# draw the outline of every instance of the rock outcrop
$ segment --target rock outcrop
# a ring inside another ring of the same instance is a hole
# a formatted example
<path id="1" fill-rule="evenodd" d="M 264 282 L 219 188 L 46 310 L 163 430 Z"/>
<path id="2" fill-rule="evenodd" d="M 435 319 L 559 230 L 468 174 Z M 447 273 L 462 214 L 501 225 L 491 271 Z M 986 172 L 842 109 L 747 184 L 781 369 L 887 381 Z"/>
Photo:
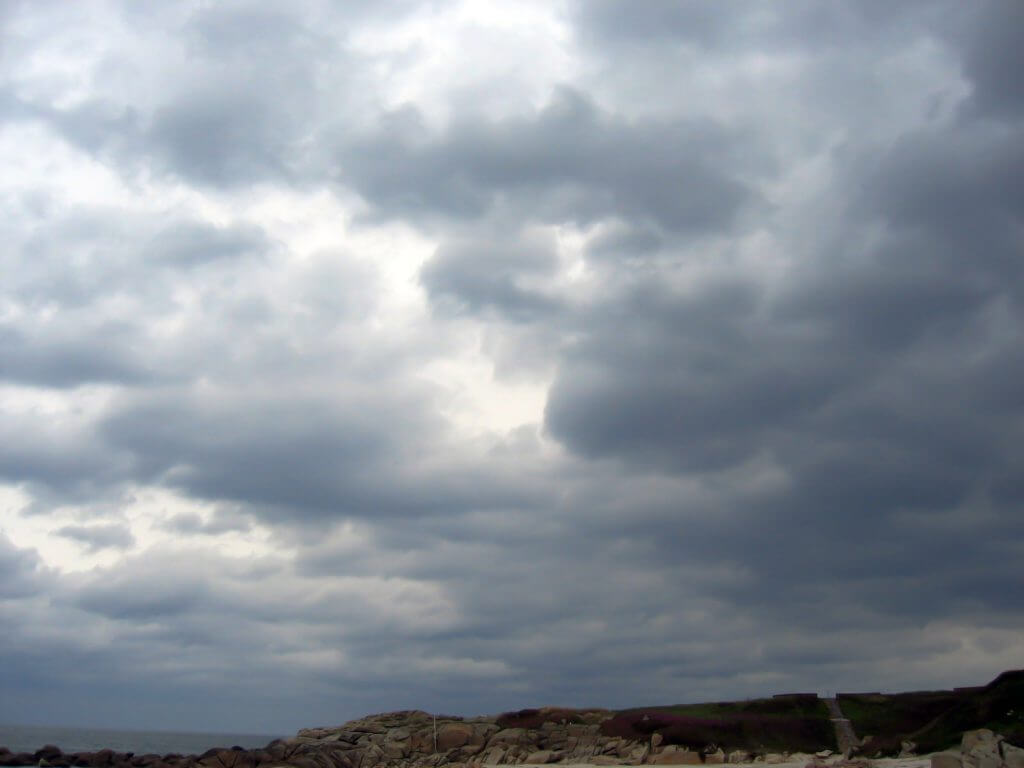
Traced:
<path id="1" fill-rule="evenodd" d="M 713 744 L 701 753 L 675 745 L 662 745 L 660 734 L 636 740 L 602 734 L 601 724 L 613 714 L 602 710 L 575 712 L 562 717 L 563 710 L 539 710 L 518 713 L 526 727 L 511 725 L 506 718 L 487 717 L 467 718 L 434 716 L 422 711 L 406 711 L 368 716 L 339 726 L 302 729 L 294 738 L 273 741 L 262 749 L 213 748 L 200 755 L 139 755 L 102 750 L 91 753 L 65 753 L 50 744 L 33 753 L 13 753 L 0 747 L 0 766 L 40 766 L 54 768 L 422 768 L 484 768 L 488 766 L 520 764 L 587 763 L 598 765 L 692 765 L 721 763 L 750 755 L 744 751 L 727 754 Z"/>
<path id="2" fill-rule="evenodd" d="M 302 729 L 294 738 L 273 741 L 262 749 L 213 748 L 200 755 L 118 753 L 108 749 L 89 753 L 63 753 L 57 746 L 47 745 L 32 753 L 13 753 L 0 746 L 0 766 L 41 766 L 45 768 L 481 768 L 511 764 L 546 765 L 557 763 L 587 763 L 597 765 L 709 765 L 750 761 L 756 756 L 739 749 L 726 753 L 714 744 L 699 751 L 672 744 L 663 744 L 659 733 L 639 741 L 605 734 L 600 726 L 612 713 L 593 711 L 558 720 L 559 710 L 534 710 L 524 721 L 533 727 L 511 727 L 505 718 L 435 717 L 422 711 L 406 711 L 370 716 L 334 727 Z M 965 732 L 960 750 L 932 755 L 932 768 L 1024 768 L 1024 749 L 1012 745 L 988 729 Z M 769 753 L 757 756 L 765 765 L 811 758 L 807 768 L 868 768 L 867 759 L 824 763 L 831 753 L 827 750 L 812 756 Z"/>
<path id="3" fill-rule="evenodd" d="M 1024 768 L 1024 749 L 1010 744 L 1000 735 L 988 729 L 979 729 L 963 733 L 960 751 L 949 751 L 933 754 L 931 758 L 931 768 Z"/>

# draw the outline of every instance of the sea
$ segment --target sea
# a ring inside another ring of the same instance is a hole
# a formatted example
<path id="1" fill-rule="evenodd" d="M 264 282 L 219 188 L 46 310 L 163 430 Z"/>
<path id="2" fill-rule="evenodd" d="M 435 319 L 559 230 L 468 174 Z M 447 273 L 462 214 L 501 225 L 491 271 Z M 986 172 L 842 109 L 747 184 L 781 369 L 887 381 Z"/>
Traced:
<path id="1" fill-rule="evenodd" d="M 15 753 L 24 752 L 34 752 L 46 744 L 57 745 L 64 753 L 91 751 L 107 748 L 120 752 L 165 754 L 170 753 L 199 754 L 213 747 L 231 747 L 256 748 L 264 746 L 276 738 L 282 738 L 283 734 L 198 733 L 163 731 L 130 731 L 69 727 L 0 725 L 0 744 Z"/>

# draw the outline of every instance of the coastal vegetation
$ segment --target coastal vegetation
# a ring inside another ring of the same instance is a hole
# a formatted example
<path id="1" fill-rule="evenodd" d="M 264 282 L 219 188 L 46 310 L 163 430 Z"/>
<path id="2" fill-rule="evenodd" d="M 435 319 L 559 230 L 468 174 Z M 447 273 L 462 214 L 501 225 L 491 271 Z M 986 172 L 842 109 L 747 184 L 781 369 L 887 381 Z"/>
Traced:
<path id="1" fill-rule="evenodd" d="M 986 686 L 940 691 L 926 691 L 888 694 L 878 693 L 838 694 L 837 699 L 844 714 L 851 722 L 857 734 L 867 739 L 862 750 L 866 754 L 898 754 L 904 741 L 912 742 L 919 753 L 942 750 L 958 744 L 964 731 L 981 728 L 988 728 L 1003 735 L 1008 742 L 1024 747 L 1024 670 L 1005 671 Z"/>
<path id="2" fill-rule="evenodd" d="M 699 751 L 711 743 L 727 749 L 738 749 L 756 752 L 787 750 L 809 752 L 836 748 L 835 734 L 824 702 L 811 693 L 752 700 L 638 708 L 619 712 L 602 724 L 602 732 L 607 735 L 630 739 L 643 739 L 659 733 L 663 744 L 675 744 Z"/>

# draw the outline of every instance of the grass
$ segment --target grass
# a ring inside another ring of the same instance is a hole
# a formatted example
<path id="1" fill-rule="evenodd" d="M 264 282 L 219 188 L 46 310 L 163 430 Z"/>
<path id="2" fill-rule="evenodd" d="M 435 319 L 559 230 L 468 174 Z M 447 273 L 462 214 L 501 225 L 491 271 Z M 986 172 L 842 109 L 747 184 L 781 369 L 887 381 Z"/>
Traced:
<path id="1" fill-rule="evenodd" d="M 809 752 L 836 748 L 834 732 L 825 704 L 813 696 L 800 697 L 783 697 L 735 702 L 718 702 L 633 709 L 620 712 L 602 724 L 601 729 L 605 735 L 641 740 L 659 732 L 665 744 L 676 744 L 697 750 L 713 744 L 726 750 L 742 749 L 754 752 L 777 751 L 798 751 Z"/>
<path id="2" fill-rule="evenodd" d="M 919 753 L 943 750 L 958 745 L 963 732 L 979 728 L 989 728 L 1003 735 L 1010 743 L 1020 746 L 1024 745 L 1024 669 L 1004 673 L 987 685 L 977 689 L 950 691 L 929 691 L 894 694 L 841 694 L 837 697 L 844 715 L 850 719 L 855 731 L 861 738 L 872 736 L 862 750 L 868 756 L 897 754 L 903 740 L 914 742 Z"/>
<path id="3" fill-rule="evenodd" d="M 556 724 L 567 723 L 585 723 L 589 721 L 586 715 L 604 711 L 596 709 L 575 709 L 552 707 L 547 707 L 539 709 L 525 709 L 513 712 L 504 713 L 497 718 L 497 725 L 501 728 L 513 728 L 538 729 L 546 722 L 551 722 Z"/>

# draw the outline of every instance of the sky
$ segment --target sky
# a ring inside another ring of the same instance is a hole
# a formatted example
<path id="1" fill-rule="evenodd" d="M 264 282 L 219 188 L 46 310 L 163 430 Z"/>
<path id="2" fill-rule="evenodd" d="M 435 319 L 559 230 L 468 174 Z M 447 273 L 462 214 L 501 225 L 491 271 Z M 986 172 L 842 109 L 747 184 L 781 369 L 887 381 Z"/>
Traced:
<path id="1" fill-rule="evenodd" d="M 0 671 L 0 722 L 280 733 L 400 708 L 473 715 L 541 705 L 613 707 L 742 698 L 790 691 L 901 690 L 979 684 L 1024 663 L 1024 52 L 1024 5 L 1014 0 L 817 0 L 757 1 L 493 0 L 67 2 L 8 0 L 0 5 Z"/>

